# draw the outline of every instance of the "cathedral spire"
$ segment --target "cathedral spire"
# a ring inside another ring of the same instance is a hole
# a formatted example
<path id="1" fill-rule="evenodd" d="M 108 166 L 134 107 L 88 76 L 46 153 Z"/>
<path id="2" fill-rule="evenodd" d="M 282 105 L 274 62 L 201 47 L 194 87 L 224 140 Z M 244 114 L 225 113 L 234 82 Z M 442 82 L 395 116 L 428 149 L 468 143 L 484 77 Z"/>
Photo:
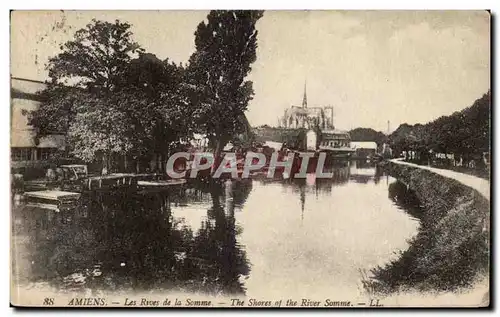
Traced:
<path id="1" fill-rule="evenodd" d="M 307 86 L 305 85 L 307 85 L 307 81 L 305 81 L 304 86 L 304 92 L 302 106 L 303 108 L 307 108 L 307 95 L 306 90 Z"/>

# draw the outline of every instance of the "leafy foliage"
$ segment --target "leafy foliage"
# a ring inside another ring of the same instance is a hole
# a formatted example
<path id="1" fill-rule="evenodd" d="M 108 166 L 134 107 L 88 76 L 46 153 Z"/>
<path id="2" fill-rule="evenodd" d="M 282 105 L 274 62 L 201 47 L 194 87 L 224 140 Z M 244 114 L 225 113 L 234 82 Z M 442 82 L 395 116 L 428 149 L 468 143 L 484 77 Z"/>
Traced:
<path id="1" fill-rule="evenodd" d="M 146 53 L 132 38 L 131 25 L 117 20 L 113 23 L 94 20 L 84 28 L 76 32 L 74 39 L 61 46 L 62 52 L 49 60 L 48 66 L 50 79 L 47 89 L 41 93 L 42 101 L 40 109 L 30 114 L 30 123 L 36 128 L 38 137 L 57 132 L 67 134 L 69 148 L 72 154 L 86 161 L 94 161 L 101 156 L 109 157 L 115 154 L 131 156 L 136 159 L 148 159 L 152 154 L 163 155 L 169 152 L 172 142 L 189 139 L 193 132 L 206 134 L 219 151 L 230 140 L 250 130 L 244 112 L 253 94 L 252 83 L 246 79 L 256 58 L 257 36 L 255 24 L 262 15 L 262 11 L 211 11 L 207 18 L 208 22 L 201 22 L 195 34 L 196 50 L 187 69 L 168 60 L 162 61 L 152 54 Z"/>
<path id="2" fill-rule="evenodd" d="M 147 156 L 153 152 L 162 153 L 168 150 L 168 143 L 185 135 L 187 104 L 177 92 L 184 77 L 184 68 L 168 61 L 161 61 L 155 55 L 146 53 L 131 39 L 130 24 L 117 21 L 113 23 L 92 20 L 93 23 L 76 32 L 74 39 L 61 46 L 64 51 L 51 59 L 48 66 L 51 79 L 46 89 L 41 93 L 42 102 L 38 110 L 30 113 L 30 122 L 36 129 L 39 137 L 56 132 L 67 134 L 68 147 L 73 155 L 88 162 L 96 160 L 100 155 L 109 156 L 113 154 L 130 155 L 136 158 Z"/>
<path id="3" fill-rule="evenodd" d="M 370 128 L 356 128 L 348 132 L 352 141 L 372 141 L 376 142 L 378 146 L 381 146 L 385 141 L 386 143 L 387 136 L 383 133 Z"/>
<path id="4" fill-rule="evenodd" d="M 136 142 L 134 149 L 136 155 L 143 155 L 151 150 L 159 153 L 167 151 L 169 143 L 186 137 L 190 134 L 188 127 L 189 111 L 188 104 L 185 100 L 185 93 L 182 87 L 185 74 L 184 68 L 166 60 L 162 61 L 152 54 L 141 54 L 138 58 L 132 61 L 126 73 L 127 82 L 120 94 L 126 98 L 122 103 L 122 109 L 132 121 Z"/>
<path id="5" fill-rule="evenodd" d="M 251 69 L 251 65 L 256 59 L 257 37 L 256 23 L 263 15 L 263 11 L 221 11 L 217 10 L 209 13 L 207 17 L 208 22 L 203 21 L 198 26 L 195 36 L 196 51 L 190 58 L 190 62 L 187 72 L 187 83 L 190 90 L 190 101 L 193 107 L 192 117 L 195 121 L 198 132 L 205 133 L 216 147 L 216 151 L 220 149 L 237 134 L 242 132 L 243 123 L 242 117 L 253 94 L 252 82 L 245 79 Z"/>
<path id="6" fill-rule="evenodd" d="M 40 92 L 41 104 L 38 110 L 29 113 L 28 117 L 30 124 L 34 126 L 37 132 L 37 137 L 41 137 L 55 133 L 60 133 L 64 134 L 68 132 L 70 125 L 73 121 L 77 112 L 77 108 L 80 104 L 80 102 L 85 100 L 90 97 L 86 90 L 79 88 L 68 87 L 51 81 L 44 90 Z"/>
<path id="7" fill-rule="evenodd" d="M 131 25 L 127 23 L 123 23 L 118 20 L 113 23 L 94 20 L 84 28 L 77 31 L 73 40 L 67 42 L 60 47 L 62 52 L 50 59 L 48 64 L 49 76 L 53 81 L 61 82 L 79 87 L 90 88 L 107 91 L 112 91 L 117 87 L 126 79 L 124 75 L 132 58 L 133 54 L 145 51 L 139 45 L 131 39 L 132 33 L 130 30 Z"/>
<path id="8" fill-rule="evenodd" d="M 120 98 L 90 98 L 81 101 L 85 111 L 78 112 L 68 131 L 68 140 L 72 147 L 72 151 L 74 155 L 88 162 L 92 161 L 96 158 L 98 153 L 110 153 L 125 154 L 130 150 L 133 144 L 133 136 L 130 132 L 129 118 L 121 111 L 114 111 L 118 106 Z"/>
<path id="9" fill-rule="evenodd" d="M 427 124 L 423 125 L 418 124 L 413 126 L 406 124 L 400 125 L 389 137 L 394 148 L 398 152 L 405 149 L 430 150 L 437 152 L 455 153 L 469 155 L 479 154 L 490 150 L 490 114 L 491 92 L 488 92 L 475 101 L 473 105 L 459 112 L 456 112 L 449 116 L 443 116 Z"/>

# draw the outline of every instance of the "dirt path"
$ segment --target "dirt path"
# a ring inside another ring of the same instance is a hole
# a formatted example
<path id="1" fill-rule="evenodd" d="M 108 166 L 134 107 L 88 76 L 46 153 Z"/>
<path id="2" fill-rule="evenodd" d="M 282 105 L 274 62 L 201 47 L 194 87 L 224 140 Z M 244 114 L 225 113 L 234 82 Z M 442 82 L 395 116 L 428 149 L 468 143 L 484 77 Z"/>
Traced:
<path id="1" fill-rule="evenodd" d="M 430 171 L 443 176 L 449 178 L 456 180 L 465 185 L 476 190 L 487 199 L 490 200 L 490 182 L 487 180 L 478 177 L 457 172 L 449 170 L 444 169 L 440 169 L 422 165 L 419 165 L 402 161 L 402 159 L 392 159 L 390 161 L 396 164 L 406 165 L 411 166 Z"/>

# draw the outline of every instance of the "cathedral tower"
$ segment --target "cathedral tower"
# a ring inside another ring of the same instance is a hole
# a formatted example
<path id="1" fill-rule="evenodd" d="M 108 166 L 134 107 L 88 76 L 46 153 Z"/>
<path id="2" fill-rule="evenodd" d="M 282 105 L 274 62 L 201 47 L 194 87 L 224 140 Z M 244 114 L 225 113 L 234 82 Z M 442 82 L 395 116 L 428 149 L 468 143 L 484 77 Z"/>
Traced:
<path id="1" fill-rule="evenodd" d="M 304 87 L 304 93 L 303 97 L 302 108 L 307 108 L 307 101 L 306 86 L 307 82 L 305 82 Z"/>

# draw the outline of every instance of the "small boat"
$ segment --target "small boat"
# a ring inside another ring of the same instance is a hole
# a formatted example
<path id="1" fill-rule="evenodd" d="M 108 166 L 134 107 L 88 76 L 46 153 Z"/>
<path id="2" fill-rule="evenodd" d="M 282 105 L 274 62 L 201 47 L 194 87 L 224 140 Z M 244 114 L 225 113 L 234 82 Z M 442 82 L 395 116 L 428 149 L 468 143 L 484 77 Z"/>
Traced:
<path id="1" fill-rule="evenodd" d="M 88 172 L 87 165 L 77 164 L 73 164 L 71 165 L 61 165 L 60 167 L 62 170 L 64 174 L 64 179 L 76 180 L 80 179 L 85 178 L 88 176 Z"/>
<path id="2" fill-rule="evenodd" d="M 185 184 L 188 180 L 180 178 L 182 179 L 157 180 L 155 181 L 138 181 L 137 183 L 138 187 L 147 188 L 170 187 Z"/>
<path id="3" fill-rule="evenodd" d="M 48 191 L 43 191 L 27 192 L 23 194 L 26 207 L 31 207 L 50 210 L 58 212 L 74 209 L 73 208 L 77 207 L 81 194 L 72 192 L 46 190 Z"/>
<path id="4" fill-rule="evenodd" d="M 319 151 L 327 153 L 328 156 L 334 158 L 349 158 L 355 151 L 355 150 L 349 147 L 341 147 L 323 146 L 319 146 Z"/>

